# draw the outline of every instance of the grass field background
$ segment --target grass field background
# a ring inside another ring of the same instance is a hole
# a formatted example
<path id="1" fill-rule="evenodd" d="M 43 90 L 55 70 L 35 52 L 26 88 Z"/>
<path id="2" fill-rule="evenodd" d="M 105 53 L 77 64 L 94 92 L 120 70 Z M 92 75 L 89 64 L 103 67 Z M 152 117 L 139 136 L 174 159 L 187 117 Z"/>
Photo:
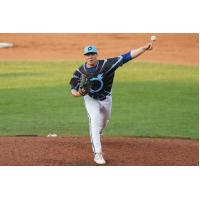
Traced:
<path id="1" fill-rule="evenodd" d="M 163 137 L 198 138 L 198 68 L 196 67 L 134 62 L 130 62 L 117 70 L 113 87 L 113 106 L 112 117 L 109 125 L 104 135 L 113 136 L 130 136 L 153 137 Z M 49 133 L 55 133 L 59 135 L 88 135 L 88 121 L 82 98 L 73 98 L 70 94 L 70 89 L 68 84 L 73 71 L 82 63 L 78 62 L 0 62 L 0 136 L 20 134 L 33 134 L 46 135 Z"/>

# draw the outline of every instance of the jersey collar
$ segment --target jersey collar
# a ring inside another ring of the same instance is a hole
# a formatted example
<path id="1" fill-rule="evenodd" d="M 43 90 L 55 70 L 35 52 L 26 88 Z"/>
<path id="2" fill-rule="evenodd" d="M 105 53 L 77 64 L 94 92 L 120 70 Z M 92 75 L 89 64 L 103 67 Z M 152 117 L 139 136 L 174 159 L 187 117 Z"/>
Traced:
<path id="1" fill-rule="evenodd" d="M 84 69 L 86 72 L 86 68 L 90 68 L 86 66 L 88 65 L 87 64 L 86 61 L 84 65 Z M 99 61 L 97 59 L 96 66 L 95 64 L 94 68 L 97 68 L 99 64 Z"/>

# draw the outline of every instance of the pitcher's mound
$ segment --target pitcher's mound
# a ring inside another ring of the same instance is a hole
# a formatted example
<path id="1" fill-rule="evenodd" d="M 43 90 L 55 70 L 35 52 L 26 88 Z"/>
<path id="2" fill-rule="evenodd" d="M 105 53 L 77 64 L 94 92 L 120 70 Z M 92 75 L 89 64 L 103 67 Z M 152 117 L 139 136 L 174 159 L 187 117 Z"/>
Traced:
<path id="1" fill-rule="evenodd" d="M 44 165 L 42 166 L 57 165 L 61 166 L 74 165 L 95 165 L 91 148 L 89 137 L 0 137 L 0 165 L 9 165 L 14 166 L 18 165 L 33 166 Z M 197 140 L 175 139 L 161 139 L 139 138 L 115 137 L 104 137 L 102 141 L 105 159 L 107 160 L 107 165 L 136 166 L 150 166 L 165 165 L 163 166 L 181 165 L 190 166 L 199 164 L 199 145 Z"/>

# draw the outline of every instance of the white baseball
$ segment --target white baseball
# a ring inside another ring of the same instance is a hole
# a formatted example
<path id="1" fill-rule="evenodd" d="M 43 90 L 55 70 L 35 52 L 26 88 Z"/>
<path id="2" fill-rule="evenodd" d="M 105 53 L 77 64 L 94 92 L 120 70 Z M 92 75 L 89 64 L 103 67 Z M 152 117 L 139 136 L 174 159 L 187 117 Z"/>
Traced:
<path id="1" fill-rule="evenodd" d="M 156 41 L 157 37 L 156 39 L 156 36 L 152 35 L 154 36 L 151 36 L 151 41 Z"/>

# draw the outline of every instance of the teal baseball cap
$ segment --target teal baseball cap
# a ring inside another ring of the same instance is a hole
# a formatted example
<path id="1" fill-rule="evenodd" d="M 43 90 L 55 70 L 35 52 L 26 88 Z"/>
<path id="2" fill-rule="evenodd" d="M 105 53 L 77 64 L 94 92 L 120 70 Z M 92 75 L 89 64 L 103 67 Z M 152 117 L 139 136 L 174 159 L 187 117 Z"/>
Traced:
<path id="1" fill-rule="evenodd" d="M 84 47 L 84 55 L 88 54 L 89 53 L 97 53 L 97 51 L 96 46 L 88 46 Z"/>

